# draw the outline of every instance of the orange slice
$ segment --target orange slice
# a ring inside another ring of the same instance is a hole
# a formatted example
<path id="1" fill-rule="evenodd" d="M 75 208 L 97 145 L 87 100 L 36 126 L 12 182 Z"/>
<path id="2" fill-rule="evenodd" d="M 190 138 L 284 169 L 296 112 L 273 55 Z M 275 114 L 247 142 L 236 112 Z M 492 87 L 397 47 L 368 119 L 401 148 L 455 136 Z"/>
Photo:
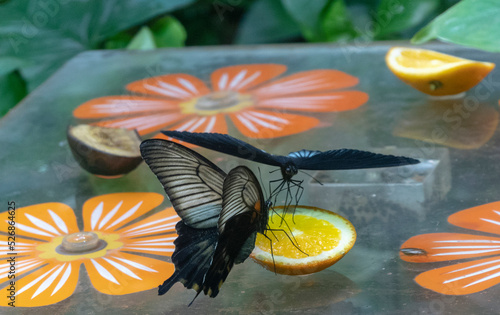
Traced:
<path id="1" fill-rule="evenodd" d="M 453 95 L 465 92 L 479 83 L 495 67 L 494 63 L 474 61 L 436 52 L 431 50 L 418 49 L 401 47 L 392 47 L 386 55 L 386 63 L 389 68 L 399 79 L 420 91 L 427 94 L 435 96 Z"/>
<path id="2" fill-rule="evenodd" d="M 290 237 L 296 241 L 301 251 L 296 248 L 284 232 L 280 231 L 266 231 L 266 235 L 271 239 L 274 262 L 271 253 L 271 241 L 264 236 L 258 233 L 254 250 L 250 257 L 267 269 L 281 274 L 294 275 L 299 275 L 317 272 L 331 266 L 343 257 L 354 245 L 356 238 L 356 233 L 352 224 L 345 218 L 332 212 L 314 207 L 297 206 L 293 221 L 291 214 L 286 214 L 284 218 L 290 229 L 287 226 L 277 214 L 270 215 L 269 222 L 270 229 L 282 229 L 287 232 Z M 275 207 L 276 212 L 281 214 L 280 207 Z M 290 231 L 294 234 L 292 238 Z"/>

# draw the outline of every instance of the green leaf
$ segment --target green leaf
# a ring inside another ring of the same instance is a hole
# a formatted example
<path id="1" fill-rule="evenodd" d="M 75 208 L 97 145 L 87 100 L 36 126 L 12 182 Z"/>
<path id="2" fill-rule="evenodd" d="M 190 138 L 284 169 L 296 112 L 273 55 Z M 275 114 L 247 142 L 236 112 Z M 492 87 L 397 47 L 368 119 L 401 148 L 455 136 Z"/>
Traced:
<path id="1" fill-rule="evenodd" d="M 350 40 L 354 38 L 358 35 L 349 17 L 349 13 L 345 5 L 343 0 L 336 0 L 331 2 L 324 11 L 321 18 L 321 30 L 322 32 L 320 40 L 333 42 L 338 41 L 346 41 Z"/>
<path id="2" fill-rule="evenodd" d="M 195 1 L 193 0 L 105 0 L 61 0 L 57 1 L 10 1 L 2 5 L 0 13 L 0 55 L 14 57 L 30 62 L 21 68 L 21 74 L 28 82 L 29 91 L 33 89 L 40 84 L 69 59 L 83 51 L 100 47 L 101 43 L 111 36 L 129 28 L 145 22 L 154 17 L 172 11 Z"/>
<path id="3" fill-rule="evenodd" d="M 283 6 L 293 19 L 299 24 L 302 29 L 304 33 L 317 33 L 319 26 L 320 22 L 320 17 L 321 13 L 325 7 L 329 4 L 330 0 L 317 0 L 313 1 L 309 0 L 281 0 Z"/>
<path id="4" fill-rule="evenodd" d="M 146 26 L 143 26 L 139 31 L 133 38 L 126 48 L 130 50 L 151 50 L 156 48 L 155 40 L 153 34 L 150 29 Z"/>
<path id="5" fill-rule="evenodd" d="M 13 71 L 13 72 L 6 74 L 0 76 L 0 117 L 4 116 L 7 112 L 17 104 L 27 94 L 25 82 L 20 75 L 18 71 Z"/>
<path id="6" fill-rule="evenodd" d="M 187 36 L 186 31 L 183 26 L 178 20 L 171 16 L 167 16 L 156 21 L 151 27 L 157 47 L 183 47 Z"/>
<path id="7" fill-rule="evenodd" d="M 7 74 L 21 67 L 26 65 L 28 63 L 24 60 L 16 57 L 12 57 L 6 56 L 8 57 L 0 57 L 0 76 L 6 75 Z"/>
<path id="8" fill-rule="evenodd" d="M 446 11 L 435 19 L 429 24 L 420 30 L 412 39 L 412 43 L 419 44 L 436 38 L 444 41 L 494 52 L 500 52 L 500 37 L 497 32 L 500 30 L 500 5 L 497 0 L 463 0 Z"/>
<path id="9" fill-rule="evenodd" d="M 408 29 L 416 26 L 430 19 L 432 14 L 438 10 L 440 4 L 440 0 L 421 0 L 417 1 L 413 0 L 400 0 L 396 1 L 392 0 L 382 0 L 377 9 L 374 24 L 375 22 L 375 35 L 380 38 L 382 36 L 397 32 L 401 32 Z"/>
<path id="10" fill-rule="evenodd" d="M 295 21 L 290 17 L 282 5 L 280 0 L 257 0 L 248 10 L 240 23 L 236 38 L 236 43 L 241 44 L 247 44 L 264 43 L 277 42 L 300 36 L 301 32 L 299 27 Z"/>
<path id="11" fill-rule="evenodd" d="M 123 32 L 118 33 L 110 38 L 105 42 L 104 47 L 106 49 L 121 49 L 126 48 L 128 44 L 129 44 L 133 37 L 130 33 L 126 31 L 121 31 Z"/>

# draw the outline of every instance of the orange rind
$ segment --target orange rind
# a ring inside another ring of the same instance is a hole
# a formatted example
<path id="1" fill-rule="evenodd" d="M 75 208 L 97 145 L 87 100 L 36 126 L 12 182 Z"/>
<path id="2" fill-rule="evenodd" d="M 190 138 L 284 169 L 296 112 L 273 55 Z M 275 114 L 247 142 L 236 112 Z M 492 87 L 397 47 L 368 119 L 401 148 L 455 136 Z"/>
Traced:
<path id="1" fill-rule="evenodd" d="M 300 275 L 314 273 L 329 267 L 341 259 L 354 245 L 356 238 L 356 233 L 352 224 L 345 218 L 335 213 L 318 208 L 303 206 L 297 206 L 293 219 L 290 213 L 284 216 L 285 224 L 277 214 L 270 215 L 268 227 L 274 231 L 266 231 L 266 235 L 272 240 L 258 233 L 254 251 L 250 257 L 265 268 L 271 271 L 288 275 Z M 280 206 L 274 209 L 279 213 Z M 291 240 L 295 242 L 298 248 L 293 244 Z M 271 255 L 271 240 L 273 246 Z"/>
<path id="2" fill-rule="evenodd" d="M 437 52 L 430 50 L 400 47 L 393 47 L 388 52 L 385 59 L 388 67 L 399 79 L 418 90 L 429 95 L 436 96 L 455 95 L 467 91 L 476 85 L 488 75 L 495 66 L 495 63 L 474 61 Z"/>

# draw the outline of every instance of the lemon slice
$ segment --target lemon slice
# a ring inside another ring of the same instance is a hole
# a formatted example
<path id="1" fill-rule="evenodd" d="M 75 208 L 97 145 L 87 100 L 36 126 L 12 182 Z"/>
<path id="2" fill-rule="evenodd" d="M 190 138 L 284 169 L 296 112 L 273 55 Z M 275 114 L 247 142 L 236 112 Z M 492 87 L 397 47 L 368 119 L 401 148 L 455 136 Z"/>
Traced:
<path id="1" fill-rule="evenodd" d="M 271 239 L 274 262 L 271 253 L 271 241 L 264 236 L 258 233 L 254 250 L 250 257 L 267 269 L 277 273 L 291 275 L 299 275 L 312 273 L 320 271 L 332 265 L 342 258 L 354 245 L 356 238 L 356 233 L 352 224 L 346 219 L 339 215 L 329 211 L 313 207 L 297 206 L 293 221 L 291 214 L 286 214 L 284 218 L 290 230 L 278 215 L 270 215 L 269 224 L 271 229 L 283 229 L 291 238 L 290 229 L 293 233 L 293 238 L 298 244 L 300 251 L 295 247 L 285 233 L 281 231 L 266 231 L 266 235 Z M 276 212 L 281 214 L 280 207 L 275 207 Z"/>
<path id="2" fill-rule="evenodd" d="M 429 50 L 399 47 L 392 47 L 386 55 L 386 63 L 389 68 L 399 79 L 420 91 L 427 94 L 435 96 L 453 95 L 461 93 L 466 91 L 478 84 L 496 65 L 488 62 L 480 62 L 461 58 Z"/>

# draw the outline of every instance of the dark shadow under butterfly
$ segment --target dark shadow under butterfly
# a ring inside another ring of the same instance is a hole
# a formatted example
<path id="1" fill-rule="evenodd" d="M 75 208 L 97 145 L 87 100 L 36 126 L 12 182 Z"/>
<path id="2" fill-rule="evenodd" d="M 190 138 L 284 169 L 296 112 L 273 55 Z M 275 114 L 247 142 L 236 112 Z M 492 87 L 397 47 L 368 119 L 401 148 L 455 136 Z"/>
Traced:
<path id="1" fill-rule="evenodd" d="M 270 182 L 279 182 L 278 186 L 271 190 L 271 197 L 275 196 L 283 190 L 287 192 L 285 203 L 285 210 L 291 203 L 292 194 L 291 189 L 296 187 L 295 198 L 295 202 L 297 205 L 303 192 L 302 181 L 292 179 L 292 177 L 297 174 L 299 170 L 339 170 L 390 167 L 407 165 L 420 163 L 415 159 L 406 157 L 380 154 L 352 149 L 343 149 L 323 151 L 307 150 L 303 150 L 292 152 L 286 156 L 274 155 L 266 152 L 240 140 L 225 134 L 211 133 L 193 133 L 185 131 L 161 131 L 165 135 L 182 141 L 227 154 L 265 164 L 280 167 L 282 178 Z"/>
<path id="2" fill-rule="evenodd" d="M 234 264 L 242 263 L 250 254 L 254 247 L 257 232 L 263 233 L 267 225 L 269 205 L 264 199 L 262 191 L 254 174 L 245 166 L 236 167 L 227 175 L 215 165 L 199 154 L 177 143 L 159 139 L 150 139 L 141 143 L 141 155 L 163 186 L 174 208 L 182 220 L 176 226 L 178 236 L 174 243 L 176 247 L 171 259 L 175 267 L 175 273 L 159 287 L 159 295 L 165 294 L 177 281 L 183 283 L 185 287 L 194 289 L 197 293 L 194 299 L 202 292 L 211 297 L 215 297 Z"/>

